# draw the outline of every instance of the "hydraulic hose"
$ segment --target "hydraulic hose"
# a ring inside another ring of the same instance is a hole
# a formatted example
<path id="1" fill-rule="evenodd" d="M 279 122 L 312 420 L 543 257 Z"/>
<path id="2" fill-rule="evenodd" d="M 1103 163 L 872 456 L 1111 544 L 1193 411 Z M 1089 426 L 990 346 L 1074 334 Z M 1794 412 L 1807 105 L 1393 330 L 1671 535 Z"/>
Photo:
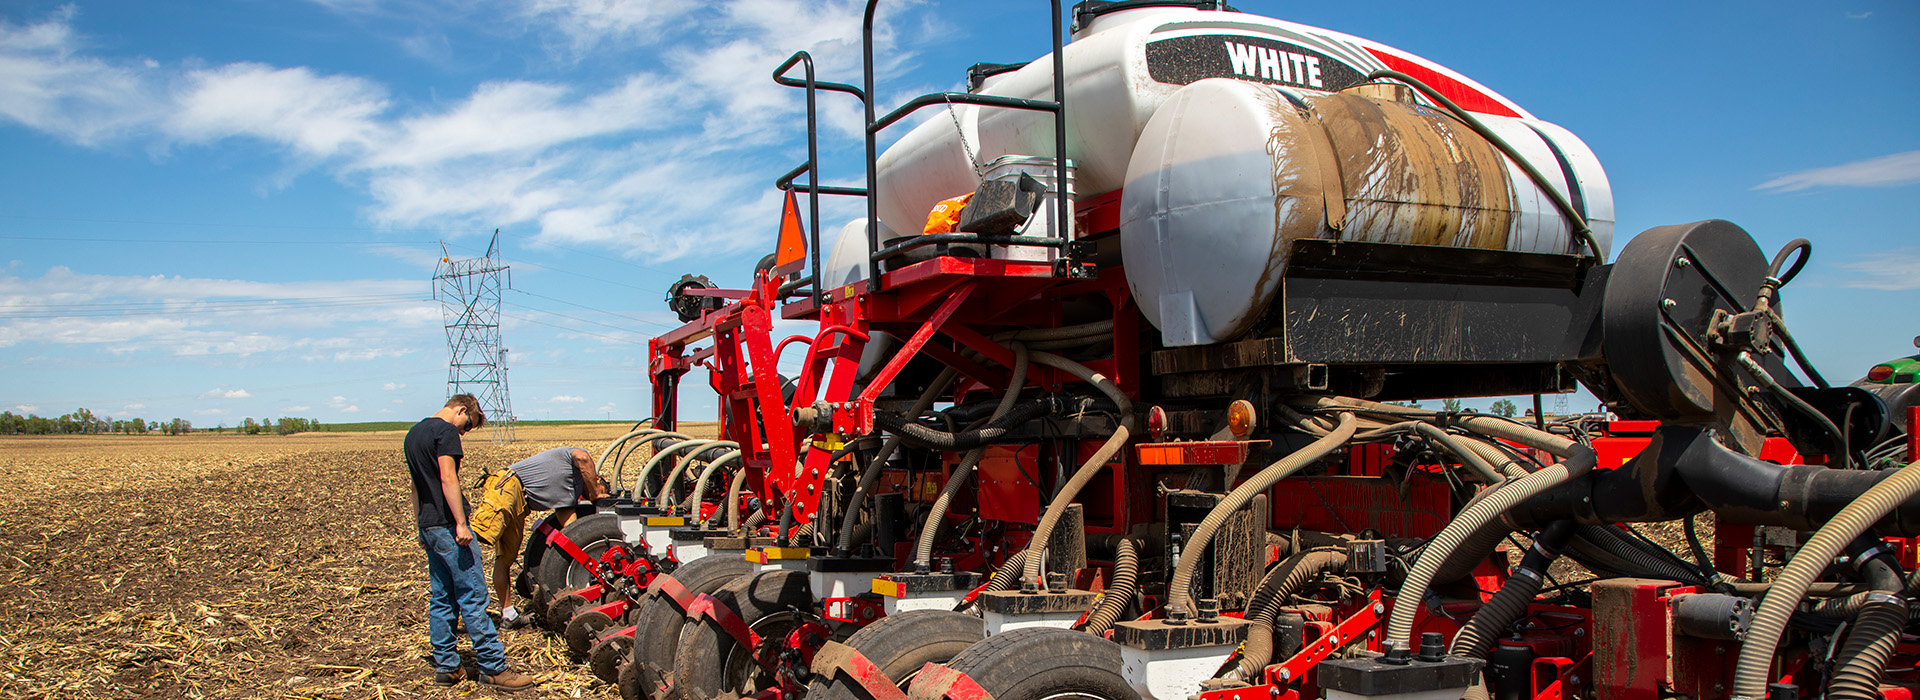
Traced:
<path id="1" fill-rule="evenodd" d="M 1191 590 L 1194 573 L 1215 533 L 1233 513 L 1281 480 L 1346 444 L 1356 432 L 1358 421 L 1350 414 L 1341 414 L 1338 426 L 1327 435 L 1275 462 L 1246 480 L 1211 509 L 1188 540 L 1169 585 L 1169 610 L 1190 614 L 1194 609 L 1191 603 Z"/>
<path id="2" fill-rule="evenodd" d="M 1412 428 L 1421 435 L 1440 445 L 1460 459 L 1468 469 L 1478 475 L 1488 484 L 1496 484 L 1502 482 L 1502 475 L 1476 452 L 1468 448 L 1465 443 L 1443 430 L 1425 422 L 1412 422 Z"/>
<path id="3" fill-rule="evenodd" d="M 1080 325 L 1052 328 L 1022 330 L 1005 334 L 996 334 L 995 340 L 1040 341 L 1045 341 L 1082 338 L 1112 333 L 1113 321 L 1108 319 Z"/>
<path id="4" fill-rule="evenodd" d="M 1866 594 L 1868 599 L 1857 617 L 1837 661 L 1826 696 L 1827 700 L 1877 700 L 1881 697 L 1880 680 L 1908 619 L 1908 604 L 1898 596 L 1884 591 Z"/>
<path id="5" fill-rule="evenodd" d="M 706 489 L 712 475 L 724 464 L 738 460 L 741 456 L 741 450 L 734 449 L 711 461 L 695 480 L 694 488 L 687 500 L 676 505 L 686 507 L 689 514 L 697 514 L 705 494 Z"/>
<path id="6" fill-rule="evenodd" d="M 647 481 L 654 469 L 668 457 L 680 451 L 715 441 L 678 437 L 680 441 L 662 448 L 656 446 L 654 454 L 644 466 L 637 478 L 635 492 L 641 499 L 659 495 L 656 493 L 650 494 L 647 490 Z"/>
<path id="7" fill-rule="evenodd" d="M 1556 521 L 1537 536 L 1518 567 L 1514 568 L 1505 585 L 1497 592 L 1472 616 L 1455 637 L 1449 652 L 1479 659 L 1487 658 L 1494 643 L 1512 623 L 1521 616 L 1540 590 L 1549 568 L 1578 528 L 1572 520 Z"/>
<path id="8" fill-rule="evenodd" d="M 1263 577 L 1247 607 L 1246 618 L 1252 623 L 1239 664 L 1240 678 L 1253 679 L 1272 661 L 1274 649 L 1274 627 L 1279 611 L 1302 586 L 1329 571 L 1344 571 L 1348 563 L 1348 555 L 1342 551 L 1331 549 L 1316 549 L 1298 552 L 1277 564 Z"/>
<path id="9" fill-rule="evenodd" d="M 683 474 L 688 473 L 690 464 L 709 452 L 722 449 L 738 449 L 739 445 L 731 441 L 711 440 L 698 441 L 698 448 L 687 451 L 686 458 L 679 460 L 672 470 L 667 475 L 662 483 L 660 491 L 653 495 L 659 500 L 668 506 L 674 502 L 674 492 Z M 682 448 L 686 442 L 668 449 L 675 450 Z"/>
<path id="10" fill-rule="evenodd" d="M 664 431 L 646 436 L 642 439 L 630 441 L 630 445 L 617 456 L 618 469 L 624 479 L 624 467 L 627 459 L 642 446 L 653 445 L 655 454 L 660 450 L 658 443 L 668 440 L 682 441 L 695 439 L 689 436 L 677 432 Z M 644 496 L 646 470 L 643 466 L 641 477 L 635 479 L 633 491 L 636 498 Z"/>
<path id="11" fill-rule="evenodd" d="M 1761 600 L 1739 654 L 1734 675 L 1733 697 L 1759 700 L 1765 697 L 1775 651 L 1790 616 L 1798 606 L 1808 587 L 1842 549 L 1895 507 L 1920 492 L 1920 461 L 1916 461 L 1878 482 L 1823 525 L 1781 572 Z"/>
<path id="12" fill-rule="evenodd" d="M 1119 618 L 1139 590 L 1139 572 L 1140 562 L 1137 545 L 1132 538 L 1121 538 L 1117 546 L 1114 567 L 1114 575 L 1087 618 L 1083 630 L 1097 636 L 1103 635 Z"/>
<path id="13" fill-rule="evenodd" d="M 1840 449 L 1837 456 L 1850 462 L 1853 457 L 1847 433 L 1838 426 L 1827 416 L 1788 390 L 1772 377 L 1766 369 L 1753 360 L 1750 354 L 1744 351 L 1736 355 L 1736 361 L 1758 381 L 1765 386 L 1784 402 L 1805 416 L 1814 420 L 1824 431 L 1833 436 Z"/>
<path id="14" fill-rule="evenodd" d="M 1112 435 L 1084 462 L 1054 495 L 1038 523 L 1027 548 L 1029 553 L 1025 566 L 1023 580 L 1041 584 L 1041 573 L 1045 560 L 1045 551 L 1060 519 L 1079 494 L 1129 440 L 1135 423 L 1131 403 L 1117 385 L 1104 376 L 1079 363 L 1051 353 L 1037 352 L 1032 354 L 1035 362 L 1070 373 L 1094 386 L 1114 402 L 1122 419 Z"/>
<path id="15" fill-rule="evenodd" d="M 1426 594 L 1440 566 L 1452 551 L 1470 535 L 1515 505 L 1572 479 L 1584 476 L 1597 464 L 1597 457 L 1590 448 L 1574 444 L 1570 450 L 1573 454 L 1558 463 L 1504 484 L 1465 509 L 1427 543 L 1402 585 L 1399 596 L 1401 603 L 1393 608 L 1385 639 L 1414 649 L 1412 635 L 1415 614 L 1424 604 Z M 1528 432 L 1540 432 L 1526 427 Z"/>
<path id="16" fill-rule="evenodd" d="M 901 414 L 875 409 L 874 414 L 875 425 L 921 445 L 942 451 L 957 452 L 986 446 L 1003 436 L 1013 428 L 1037 418 L 1044 417 L 1054 411 L 1054 403 L 1045 399 L 1015 406 L 1003 413 L 996 411 L 998 417 L 977 428 L 956 433 L 939 430 L 922 425 Z"/>
<path id="17" fill-rule="evenodd" d="M 748 470 L 744 468 L 736 469 L 729 485 L 726 500 L 727 518 L 726 522 L 728 531 L 732 533 L 740 533 L 739 508 L 739 500 L 745 481 Z"/>
<path id="18" fill-rule="evenodd" d="M 970 478 L 974 468 L 985 454 L 983 445 L 969 450 L 951 474 L 928 511 L 915 546 L 914 571 L 925 572 L 930 570 L 935 539 L 953 499 Z M 1024 344 L 1016 341 L 1012 346 L 1015 358 L 1012 374 L 1007 388 L 988 423 L 990 427 L 1007 417 L 1025 384 L 1030 355 Z"/>
<path id="19" fill-rule="evenodd" d="M 902 439 L 898 433 L 889 435 L 875 456 L 861 473 L 855 489 L 850 499 L 839 530 L 835 549 L 842 553 L 852 550 L 851 536 L 856 520 L 871 490 L 884 470 L 886 462 L 897 449 Z M 958 369 L 947 367 L 923 392 L 907 415 L 909 419 L 916 418 L 928 409 L 955 379 L 958 375 Z"/>
<path id="20" fill-rule="evenodd" d="M 621 436 L 610 443 L 596 460 L 596 464 L 612 467 L 612 483 L 617 484 L 622 483 L 620 476 L 620 463 L 611 463 L 607 460 L 620 446 L 632 438 L 655 433 L 661 433 L 666 431 L 653 428 L 636 429 Z"/>

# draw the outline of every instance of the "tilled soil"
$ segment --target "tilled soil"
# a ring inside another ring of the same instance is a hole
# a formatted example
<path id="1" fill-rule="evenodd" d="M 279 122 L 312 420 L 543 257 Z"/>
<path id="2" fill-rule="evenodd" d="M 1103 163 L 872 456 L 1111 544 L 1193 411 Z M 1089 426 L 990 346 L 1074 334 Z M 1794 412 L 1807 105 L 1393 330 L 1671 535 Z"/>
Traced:
<path id="1" fill-rule="evenodd" d="M 470 682 L 450 689 L 433 685 L 425 613 L 428 584 L 409 500 L 400 433 L 276 435 L 0 437 L 0 572 L 8 583 L 0 604 L 0 696 L 30 698 L 370 698 L 461 697 L 490 692 Z M 538 689 L 514 697 L 617 697 L 617 692 L 566 658 L 564 643 L 533 628 L 501 632 L 512 665 L 542 682 Z M 518 443 L 497 446 L 469 434 L 463 481 L 549 447 L 576 445 L 597 453 L 626 426 L 521 427 Z"/>

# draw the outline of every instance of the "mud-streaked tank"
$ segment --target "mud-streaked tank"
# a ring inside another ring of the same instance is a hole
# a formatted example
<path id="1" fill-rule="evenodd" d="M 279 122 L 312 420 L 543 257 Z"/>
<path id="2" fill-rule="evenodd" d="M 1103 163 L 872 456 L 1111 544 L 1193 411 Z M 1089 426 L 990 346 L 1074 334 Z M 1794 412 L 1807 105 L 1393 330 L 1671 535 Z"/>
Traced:
<path id="1" fill-rule="evenodd" d="M 1242 13 L 1163 7 L 1126 10 L 1095 17 L 1063 50 L 1068 102 L 1068 157 L 1076 163 L 1079 197 L 1099 196 L 1123 188 L 1122 256 L 1135 298 L 1170 346 L 1214 343 L 1246 333 L 1274 293 L 1290 240 L 1307 237 L 1558 253 L 1579 252 L 1571 227 L 1520 169 L 1459 122 L 1410 92 L 1368 83 L 1367 74 L 1379 69 L 1399 70 L 1427 83 L 1466 109 L 1515 149 L 1585 216 L 1603 252 L 1611 245 L 1611 191 L 1597 158 L 1570 131 L 1534 118 L 1519 106 L 1457 73 L 1397 49 L 1339 33 Z M 958 105 L 930 116 L 880 156 L 880 219 L 896 230 L 914 230 L 937 201 L 972 190 L 979 181 L 978 166 L 1003 155 L 1052 155 L 1054 145 L 1050 114 Z M 976 92 L 1051 100 L 1051 57 L 1042 57 L 1023 68 L 987 78 Z M 1334 221 L 1327 221 L 1328 193 L 1338 194 Z"/>

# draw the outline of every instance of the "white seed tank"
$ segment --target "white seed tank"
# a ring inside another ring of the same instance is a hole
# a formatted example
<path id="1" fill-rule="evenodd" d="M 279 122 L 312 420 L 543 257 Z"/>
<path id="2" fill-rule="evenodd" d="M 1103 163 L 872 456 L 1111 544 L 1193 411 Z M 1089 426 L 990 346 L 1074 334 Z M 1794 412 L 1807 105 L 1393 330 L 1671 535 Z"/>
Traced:
<path id="1" fill-rule="evenodd" d="M 1367 84 L 1371 71 L 1391 68 L 1420 79 L 1471 112 L 1546 177 L 1547 184 L 1584 214 L 1602 251 L 1610 250 L 1613 214 L 1610 186 L 1596 157 L 1578 138 L 1466 78 L 1406 52 L 1348 35 L 1253 15 L 1182 8 L 1143 8 L 1103 14 L 1078 31 L 1063 51 L 1067 90 L 1068 156 L 1076 166 L 1076 194 L 1082 201 L 1121 189 L 1121 258 L 1136 302 L 1170 347 L 1221 342 L 1248 333 L 1278 290 L 1291 241 L 1308 237 L 1555 253 L 1582 253 L 1571 227 L 1532 180 L 1471 129 L 1398 85 Z M 879 218 L 894 231 L 918 231 L 931 206 L 978 186 L 977 166 L 1004 155 L 1053 155 L 1052 114 L 956 105 L 930 115 L 879 157 Z M 988 77 L 978 93 L 1052 100 L 1051 55 L 1020 69 Z"/>

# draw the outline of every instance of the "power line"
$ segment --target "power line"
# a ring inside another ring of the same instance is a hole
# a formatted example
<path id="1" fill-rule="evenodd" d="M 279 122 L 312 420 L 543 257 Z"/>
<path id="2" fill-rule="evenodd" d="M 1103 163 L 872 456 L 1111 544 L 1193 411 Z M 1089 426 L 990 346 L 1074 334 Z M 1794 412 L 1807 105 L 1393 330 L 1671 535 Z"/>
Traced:
<path id="1" fill-rule="evenodd" d="M 629 328 L 583 319 L 548 310 L 516 304 L 508 302 L 509 305 L 525 310 L 551 315 L 581 323 L 598 326 L 622 332 L 636 332 Z"/>
<path id="2" fill-rule="evenodd" d="M 635 321 L 641 323 L 655 325 L 667 328 L 673 327 L 671 325 L 614 312 L 599 309 L 519 289 L 512 289 L 511 291 L 572 306 L 586 310 Z"/>
<path id="3" fill-rule="evenodd" d="M 641 345 L 645 344 L 636 341 L 604 335 L 558 325 L 518 316 L 502 313 L 503 317 L 519 321 L 558 329 L 617 342 Z"/>
<path id="4" fill-rule="evenodd" d="M 247 239 L 161 239 L 139 238 L 93 238 L 34 236 L 0 236 L 3 240 L 25 240 L 67 242 L 188 244 L 244 245 L 249 244 L 282 245 L 347 246 L 423 245 L 434 243 L 431 241 L 344 241 L 338 240 L 316 241 L 299 241 Z"/>
<path id="5" fill-rule="evenodd" d="M 73 318 L 107 318 L 153 316 L 171 316 L 197 314 L 213 315 L 265 311 L 304 310 L 332 308 L 389 306 L 415 302 L 427 302 L 431 300 L 408 296 L 387 300 L 302 303 L 292 302 L 227 306 L 217 305 L 188 308 L 87 309 L 70 311 L 34 311 L 15 313 L 0 312 L 0 320 L 23 320 Z"/>

